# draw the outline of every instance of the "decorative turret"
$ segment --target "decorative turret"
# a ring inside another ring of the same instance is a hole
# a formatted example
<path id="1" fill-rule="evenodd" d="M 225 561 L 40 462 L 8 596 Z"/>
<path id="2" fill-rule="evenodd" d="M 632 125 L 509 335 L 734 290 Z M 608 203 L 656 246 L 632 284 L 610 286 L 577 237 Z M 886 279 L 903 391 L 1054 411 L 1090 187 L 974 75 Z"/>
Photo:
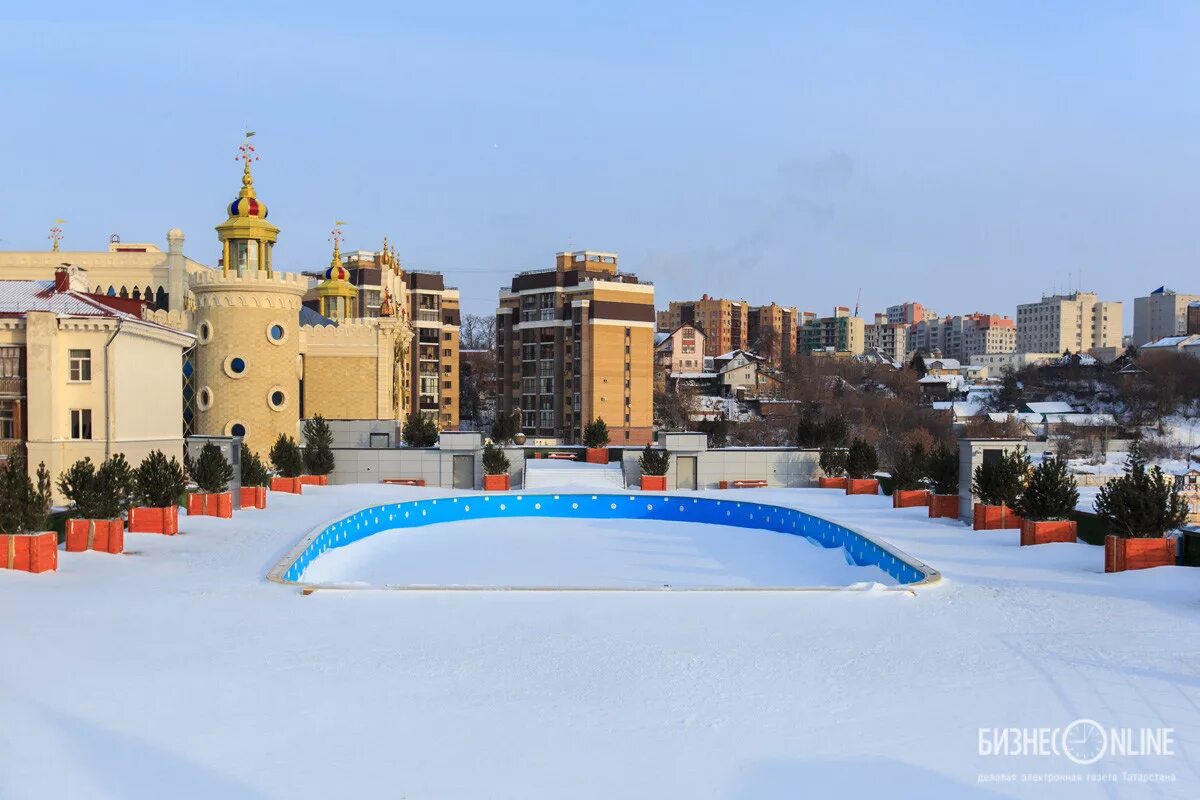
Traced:
<path id="1" fill-rule="evenodd" d="M 273 272 L 272 250 L 280 229 L 267 221 L 267 205 L 257 198 L 254 188 L 250 164 L 258 159 L 254 147 L 249 142 L 252 132 L 247 134 L 247 141 L 240 146 L 237 159 L 244 162 L 242 186 L 238 196 L 228 207 L 228 220 L 215 228 L 223 246 L 222 263 L 224 273 L 235 272 L 240 275 L 250 272 L 265 271 L 269 277 Z"/>
<path id="2" fill-rule="evenodd" d="M 325 271 L 323 280 L 316 289 L 320 314 L 330 319 L 338 321 L 356 317 L 358 292 L 357 288 L 349 282 L 350 274 L 341 261 L 340 252 L 340 242 L 343 237 L 341 226 L 345 223 L 338 221 L 329 237 L 334 246 L 329 268 Z"/>

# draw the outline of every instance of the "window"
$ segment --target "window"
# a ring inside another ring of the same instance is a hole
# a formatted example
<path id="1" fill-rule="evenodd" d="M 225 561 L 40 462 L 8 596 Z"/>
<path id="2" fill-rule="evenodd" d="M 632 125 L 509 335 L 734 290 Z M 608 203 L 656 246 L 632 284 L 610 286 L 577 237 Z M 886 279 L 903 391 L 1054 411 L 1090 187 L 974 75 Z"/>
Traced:
<path id="1" fill-rule="evenodd" d="M 73 349 L 69 351 L 69 380 L 76 382 L 85 382 L 91 380 L 91 351 L 86 349 Z"/>
<path id="2" fill-rule="evenodd" d="M 269 335 L 272 341 L 281 341 L 284 337 L 285 331 L 282 325 L 278 324 L 272 324 L 269 330 Z"/>
<path id="3" fill-rule="evenodd" d="M 21 357 L 23 348 L 15 346 L 5 346 L 0 348 L 0 378 L 19 378 L 21 375 Z"/>
<path id="4" fill-rule="evenodd" d="M 284 407 L 287 398 L 285 392 L 281 389 L 274 389 L 269 396 L 269 402 L 272 408 L 278 410 Z"/>
<path id="5" fill-rule="evenodd" d="M 198 326 L 198 340 L 200 344 L 206 344 L 212 340 L 212 326 L 210 322 L 204 321 Z"/>
<path id="6" fill-rule="evenodd" d="M 451 333 L 449 332 L 444 332 L 443 335 L 443 340 L 446 341 L 450 341 L 452 337 Z"/>
<path id="7" fill-rule="evenodd" d="M 445 365 L 443 371 L 446 375 L 451 373 L 451 365 Z"/>
<path id="8" fill-rule="evenodd" d="M 233 423 L 230 427 L 230 435 L 237 437 L 245 437 L 246 433 L 246 429 L 243 423 Z"/>
<path id="9" fill-rule="evenodd" d="M 450 348 L 446 348 L 444 349 L 443 350 L 443 356 L 448 357 L 452 356 L 452 352 Z"/>
<path id="10" fill-rule="evenodd" d="M 15 406 L 14 401 L 10 400 L 0 401 L 0 439 L 12 439 L 16 438 L 16 427 Z"/>
<path id="11" fill-rule="evenodd" d="M 92 413 L 90 409 L 72 409 L 70 412 L 71 428 L 71 439 L 80 440 L 88 440 L 92 439 Z"/>
<path id="12" fill-rule="evenodd" d="M 443 382 L 443 388 L 447 389 L 451 389 L 452 387 L 452 382 L 448 380 Z"/>

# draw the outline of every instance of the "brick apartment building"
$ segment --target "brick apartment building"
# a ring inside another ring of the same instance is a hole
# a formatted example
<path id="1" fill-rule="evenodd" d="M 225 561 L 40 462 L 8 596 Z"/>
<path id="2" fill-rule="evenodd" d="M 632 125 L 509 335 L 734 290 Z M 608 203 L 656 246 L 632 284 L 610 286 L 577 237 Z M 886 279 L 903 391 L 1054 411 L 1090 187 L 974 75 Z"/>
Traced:
<path id="1" fill-rule="evenodd" d="M 617 254 L 591 251 L 557 253 L 555 269 L 519 273 L 500 294 L 496 330 L 501 409 L 507 413 L 520 411 L 522 431 L 530 438 L 580 444 L 584 427 L 592 418 L 604 418 L 614 445 L 644 445 L 653 439 L 654 338 L 656 323 L 653 286 L 639 281 L 635 275 L 619 273 Z"/>

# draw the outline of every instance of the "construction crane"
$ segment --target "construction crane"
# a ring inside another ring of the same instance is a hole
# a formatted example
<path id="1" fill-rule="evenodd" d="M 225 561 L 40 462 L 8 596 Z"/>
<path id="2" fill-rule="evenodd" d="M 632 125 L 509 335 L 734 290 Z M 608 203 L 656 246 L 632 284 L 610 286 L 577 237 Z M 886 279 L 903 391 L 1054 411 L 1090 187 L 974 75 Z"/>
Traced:
<path id="1" fill-rule="evenodd" d="M 857 294 L 853 317 L 857 318 L 859 315 L 860 307 L 862 290 L 860 286 Z"/>

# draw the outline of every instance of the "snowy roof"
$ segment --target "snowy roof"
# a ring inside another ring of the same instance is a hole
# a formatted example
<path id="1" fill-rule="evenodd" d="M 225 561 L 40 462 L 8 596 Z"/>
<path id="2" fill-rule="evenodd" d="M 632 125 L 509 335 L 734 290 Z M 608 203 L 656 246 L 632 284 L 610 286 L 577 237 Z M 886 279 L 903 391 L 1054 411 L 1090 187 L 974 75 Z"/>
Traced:
<path id="1" fill-rule="evenodd" d="M 946 358 L 940 359 L 932 359 L 927 361 L 925 366 L 929 369 L 943 369 L 952 370 L 961 368 L 961 364 L 958 359 Z"/>
<path id="2" fill-rule="evenodd" d="M 1112 414 L 1105 413 L 1050 413 L 1045 415 L 1045 423 L 1064 424 L 1082 426 L 1108 426 L 1115 425 L 1116 421 Z"/>
<path id="3" fill-rule="evenodd" d="M 670 374 L 672 378 L 688 380 L 703 380 L 714 379 L 718 377 L 718 373 L 708 372 L 678 372 Z"/>
<path id="4" fill-rule="evenodd" d="M 656 347 L 660 345 L 671 338 L 671 334 L 664 332 L 655 332 L 654 343 Z"/>
<path id="5" fill-rule="evenodd" d="M 154 322 L 118 309 L 106 303 L 105 299 L 73 290 L 57 291 L 53 280 L 0 280 L 0 317 L 25 317 L 28 312 L 49 312 L 62 317 L 84 317 L 107 318 L 131 322 L 193 338 L 192 334 Z"/>
<path id="6" fill-rule="evenodd" d="M 142 321 L 140 317 L 115 309 L 92 297 L 76 291 L 55 291 L 53 280 L 0 280 L 0 315 L 11 316 L 23 316 L 30 311 L 49 312 L 64 316 L 110 317 Z"/>
<path id="7" fill-rule="evenodd" d="M 1177 336 L 1165 337 L 1142 345 L 1142 349 L 1159 348 L 1164 348 L 1177 349 L 1181 347 L 1193 344 L 1200 340 L 1200 336 L 1186 336 Z"/>
<path id="8" fill-rule="evenodd" d="M 927 376 L 916 381 L 921 384 L 936 384 L 934 383 L 947 384 L 952 381 L 953 376 Z"/>
<path id="9" fill-rule="evenodd" d="M 1058 414 L 1071 413 L 1075 410 L 1069 403 L 1058 401 L 1048 401 L 1046 402 L 1031 402 L 1026 404 L 1026 408 L 1032 413 L 1037 414 Z"/>

